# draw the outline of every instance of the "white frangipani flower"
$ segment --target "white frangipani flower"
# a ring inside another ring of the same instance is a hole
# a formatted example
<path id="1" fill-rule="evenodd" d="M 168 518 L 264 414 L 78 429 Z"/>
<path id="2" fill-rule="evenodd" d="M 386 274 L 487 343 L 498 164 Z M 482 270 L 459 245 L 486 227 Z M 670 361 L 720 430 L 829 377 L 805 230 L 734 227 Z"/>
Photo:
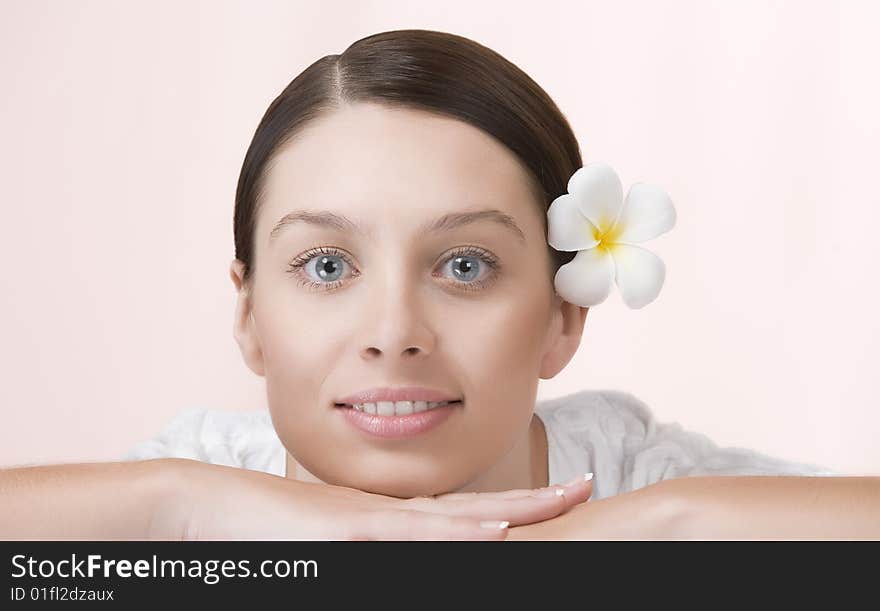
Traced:
<path id="1" fill-rule="evenodd" d="M 562 251 L 579 251 L 573 260 L 559 268 L 554 279 L 556 291 L 565 301 L 584 307 L 598 305 L 606 299 L 615 281 L 627 306 L 637 310 L 653 301 L 659 293 L 665 278 L 665 266 L 662 260 L 652 252 L 636 245 L 668 231 L 674 227 L 676 220 L 675 208 L 669 196 L 660 188 L 644 183 L 632 184 L 624 202 L 620 179 L 611 167 L 602 163 L 593 163 L 577 169 L 568 181 L 567 193 L 555 198 L 548 210 L 548 244 L 555 249 Z"/>

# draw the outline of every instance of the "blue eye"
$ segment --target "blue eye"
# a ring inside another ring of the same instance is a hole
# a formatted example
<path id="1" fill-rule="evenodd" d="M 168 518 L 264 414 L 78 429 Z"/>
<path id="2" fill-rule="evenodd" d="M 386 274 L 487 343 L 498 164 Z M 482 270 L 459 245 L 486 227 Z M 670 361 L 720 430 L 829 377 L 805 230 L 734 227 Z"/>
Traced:
<path id="1" fill-rule="evenodd" d="M 332 247 L 321 247 L 307 252 L 295 258 L 289 265 L 289 271 L 296 276 L 301 285 L 321 290 L 333 290 L 345 282 L 345 267 L 354 268 L 346 255 Z M 445 280 L 451 278 L 450 285 L 465 290 L 478 290 L 486 286 L 495 279 L 500 268 L 498 261 L 492 254 L 480 248 L 469 246 L 457 249 L 443 260 L 443 270 L 451 267 L 451 275 L 441 273 Z M 350 276 L 359 276 L 358 271 Z"/>
<path id="2" fill-rule="evenodd" d="M 479 259 L 469 256 L 456 256 L 450 260 L 452 264 L 452 271 L 454 276 L 459 280 L 468 282 L 476 278 L 479 274 L 481 263 Z"/>
<path id="3" fill-rule="evenodd" d="M 468 246 L 457 249 L 444 261 L 444 269 L 451 266 L 451 276 L 455 287 L 467 290 L 480 290 L 495 280 L 499 273 L 500 265 L 497 259 L 489 252 L 475 246 Z"/>
<path id="4" fill-rule="evenodd" d="M 311 260 L 315 262 L 314 270 L 316 275 L 323 281 L 333 281 L 338 280 L 342 273 L 345 264 L 340 257 L 333 255 L 321 255 Z"/>
<path id="5" fill-rule="evenodd" d="M 289 271 L 295 274 L 302 285 L 314 288 L 328 290 L 334 288 L 342 283 L 340 279 L 343 275 L 343 271 L 346 266 L 353 267 L 347 258 L 335 249 L 322 247 L 303 254 L 292 261 L 289 266 Z"/>

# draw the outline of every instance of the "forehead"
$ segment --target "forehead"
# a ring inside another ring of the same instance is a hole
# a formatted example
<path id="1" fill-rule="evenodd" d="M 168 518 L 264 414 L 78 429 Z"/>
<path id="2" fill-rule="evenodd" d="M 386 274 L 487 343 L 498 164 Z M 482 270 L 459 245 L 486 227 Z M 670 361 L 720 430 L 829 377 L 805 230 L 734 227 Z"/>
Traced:
<path id="1" fill-rule="evenodd" d="M 387 107 L 375 104 L 357 104 L 333 111 L 311 122 L 278 152 L 268 167 L 258 228 L 263 237 L 280 217 L 295 208 L 331 210 L 367 221 L 384 214 L 421 220 L 428 214 L 490 207 L 505 211 L 525 223 L 530 215 L 538 219 L 535 197 L 528 173 L 513 153 L 488 134 L 460 120 L 418 110 Z"/>

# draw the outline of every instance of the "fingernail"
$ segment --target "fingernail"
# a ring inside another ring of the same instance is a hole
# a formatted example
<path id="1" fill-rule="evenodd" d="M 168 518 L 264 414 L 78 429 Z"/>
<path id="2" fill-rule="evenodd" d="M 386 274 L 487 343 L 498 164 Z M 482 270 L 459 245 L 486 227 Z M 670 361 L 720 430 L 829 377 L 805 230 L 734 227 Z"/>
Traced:
<path id="1" fill-rule="evenodd" d="M 553 498 L 564 495 L 564 490 L 561 488 L 550 488 L 548 489 L 543 489 L 535 493 L 533 497 L 540 498 Z"/>
<path id="2" fill-rule="evenodd" d="M 480 527 L 485 528 L 499 530 L 503 530 L 509 526 L 509 521 L 480 521 Z"/>
<path id="3" fill-rule="evenodd" d="M 574 485 L 578 483 L 587 481 L 591 481 L 593 477 L 593 473 L 591 472 L 575 478 L 564 484 L 566 487 Z"/>

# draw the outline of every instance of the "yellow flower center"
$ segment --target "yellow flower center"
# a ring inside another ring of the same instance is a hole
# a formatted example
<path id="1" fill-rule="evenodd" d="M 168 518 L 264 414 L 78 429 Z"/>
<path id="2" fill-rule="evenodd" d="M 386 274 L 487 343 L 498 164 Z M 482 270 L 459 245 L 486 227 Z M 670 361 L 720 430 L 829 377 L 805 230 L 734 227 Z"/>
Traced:
<path id="1" fill-rule="evenodd" d="M 603 221 L 598 228 L 594 227 L 593 230 L 593 238 L 599 242 L 596 247 L 606 251 L 610 251 L 615 244 L 619 236 L 622 232 L 622 227 L 619 226 L 609 227 L 610 223 Z"/>

